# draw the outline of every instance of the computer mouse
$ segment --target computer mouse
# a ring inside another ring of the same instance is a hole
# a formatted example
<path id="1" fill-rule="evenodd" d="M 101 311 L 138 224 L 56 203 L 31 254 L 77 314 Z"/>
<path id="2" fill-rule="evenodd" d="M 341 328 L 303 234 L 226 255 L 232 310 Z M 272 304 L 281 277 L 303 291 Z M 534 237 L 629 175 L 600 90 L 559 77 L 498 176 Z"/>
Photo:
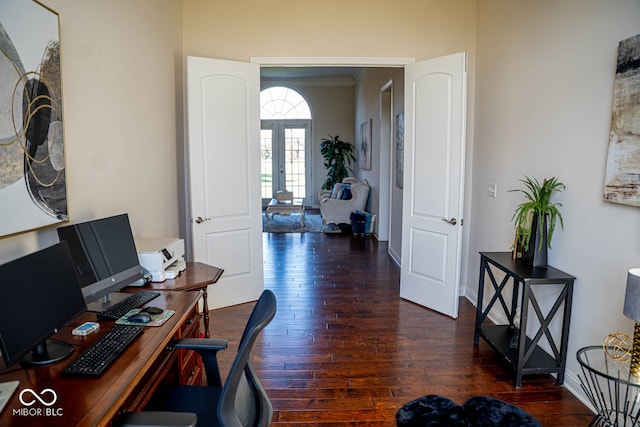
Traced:
<path id="1" fill-rule="evenodd" d="M 152 306 L 144 308 L 140 311 L 145 312 L 154 315 L 163 313 L 164 310 L 158 307 Z"/>
<path id="2" fill-rule="evenodd" d="M 151 316 L 149 313 L 143 312 L 139 312 L 128 317 L 127 319 L 129 322 L 140 323 L 149 323 L 151 320 Z"/>

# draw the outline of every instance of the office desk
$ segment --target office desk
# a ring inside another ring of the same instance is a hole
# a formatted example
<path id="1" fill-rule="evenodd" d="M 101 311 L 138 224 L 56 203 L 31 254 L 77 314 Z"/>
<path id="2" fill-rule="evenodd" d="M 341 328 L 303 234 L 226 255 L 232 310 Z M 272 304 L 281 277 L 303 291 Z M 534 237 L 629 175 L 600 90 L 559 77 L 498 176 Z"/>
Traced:
<path id="1" fill-rule="evenodd" d="M 172 290 L 179 291 L 188 291 L 197 290 L 203 292 L 203 309 L 205 333 L 206 338 L 210 336 L 209 327 L 209 316 L 207 287 L 211 284 L 215 284 L 221 276 L 224 271 L 223 269 L 199 262 L 186 262 L 186 270 L 174 279 L 168 279 L 163 282 L 152 282 L 144 288 L 160 291 Z"/>
<path id="2" fill-rule="evenodd" d="M 6 427 L 21 426 L 35 427 L 40 426 L 108 426 L 120 412 L 141 410 L 162 382 L 181 383 L 197 383 L 202 377 L 201 365 L 194 354 L 167 348 L 174 339 L 190 336 L 199 336 L 199 316 L 197 304 L 203 292 L 185 292 L 167 291 L 147 304 L 176 311 L 174 315 L 161 327 L 148 327 L 102 375 L 96 378 L 83 376 L 63 376 L 61 370 L 102 334 L 114 325 L 114 321 L 100 320 L 101 330 L 85 337 L 72 336 L 71 330 L 85 321 L 96 321 L 96 313 L 85 312 L 54 337 L 75 345 L 74 354 L 65 360 L 49 365 L 25 369 L 17 365 L 0 374 L 0 382 L 20 380 L 18 388 L 0 416 L 0 426 Z M 25 401 L 34 400 L 32 391 L 41 396 L 46 403 L 50 403 L 54 394 L 42 391 L 50 388 L 58 398 L 49 407 L 37 401 L 31 406 L 22 405 L 19 396 L 21 392 L 25 393 Z"/>

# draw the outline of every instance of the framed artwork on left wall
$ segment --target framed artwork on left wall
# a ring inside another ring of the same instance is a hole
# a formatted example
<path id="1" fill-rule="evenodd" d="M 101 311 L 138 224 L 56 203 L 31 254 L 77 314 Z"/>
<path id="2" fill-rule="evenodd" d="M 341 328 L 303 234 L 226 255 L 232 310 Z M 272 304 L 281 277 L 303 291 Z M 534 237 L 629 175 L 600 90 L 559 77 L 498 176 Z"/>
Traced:
<path id="1" fill-rule="evenodd" d="M 372 119 L 368 119 L 360 125 L 360 135 L 359 152 L 359 156 L 360 168 L 366 170 L 371 170 L 371 153 L 372 149 L 371 144 L 371 125 Z"/>
<path id="2" fill-rule="evenodd" d="M 57 13 L 36 1 L 1 1 L 0 6 L 0 236 L 5 236 L 43 227 L 68 220 L 65 167 L 59 25 L 59 18 Z"/>

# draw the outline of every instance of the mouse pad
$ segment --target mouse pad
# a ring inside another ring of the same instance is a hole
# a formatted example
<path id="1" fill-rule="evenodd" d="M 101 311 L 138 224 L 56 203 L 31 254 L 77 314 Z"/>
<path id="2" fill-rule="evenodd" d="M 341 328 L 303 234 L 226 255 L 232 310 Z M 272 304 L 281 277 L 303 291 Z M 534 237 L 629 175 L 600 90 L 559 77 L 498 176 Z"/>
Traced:
<path id="1" fill-rule="evenodd" d="M 128 317 L 138 313 L 142 310 L 137 308 L 131 310 L 126 314 L 116 321 L 116 324 L 131 325 L 137 325 L 155 327 L 160 326 L 168 320 L 175 312 L 174 310 L 165 310 L 160 314 L 154 314 L 150 315 L 151 319 L 150 323 L 130 322 L 127 319 Z"/>

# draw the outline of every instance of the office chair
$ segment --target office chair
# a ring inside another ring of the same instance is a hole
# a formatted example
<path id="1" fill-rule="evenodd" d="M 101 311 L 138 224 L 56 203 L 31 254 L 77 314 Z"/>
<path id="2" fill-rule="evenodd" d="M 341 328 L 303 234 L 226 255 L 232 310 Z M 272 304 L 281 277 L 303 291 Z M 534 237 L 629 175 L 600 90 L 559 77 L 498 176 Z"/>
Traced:
<path id="1" fill-rule="evenodd" d="M 126 414 L 119 422 L 121 427 L 198 427 L 216 426 L 227 427 L 267 427 L 270 423 L 273 412 L 272 406 L 250 363 L 250 353 L 257 336 L 273 318 L 276 312 L 276 296 L 269 290 L 265 290 L 261 295 L 249 318 L 240 341 L 238 352 L 223 386 L 221 381 L 216 354 L 227 346 L 226 340 L 189 338 L 175 341 L 174 347 L 195 350 L 201 355 L 208 382 L 208 386 L 181 386 L 167 391 L 159 396 L 159 401 L 152 404 L 153 410 Z"/>

